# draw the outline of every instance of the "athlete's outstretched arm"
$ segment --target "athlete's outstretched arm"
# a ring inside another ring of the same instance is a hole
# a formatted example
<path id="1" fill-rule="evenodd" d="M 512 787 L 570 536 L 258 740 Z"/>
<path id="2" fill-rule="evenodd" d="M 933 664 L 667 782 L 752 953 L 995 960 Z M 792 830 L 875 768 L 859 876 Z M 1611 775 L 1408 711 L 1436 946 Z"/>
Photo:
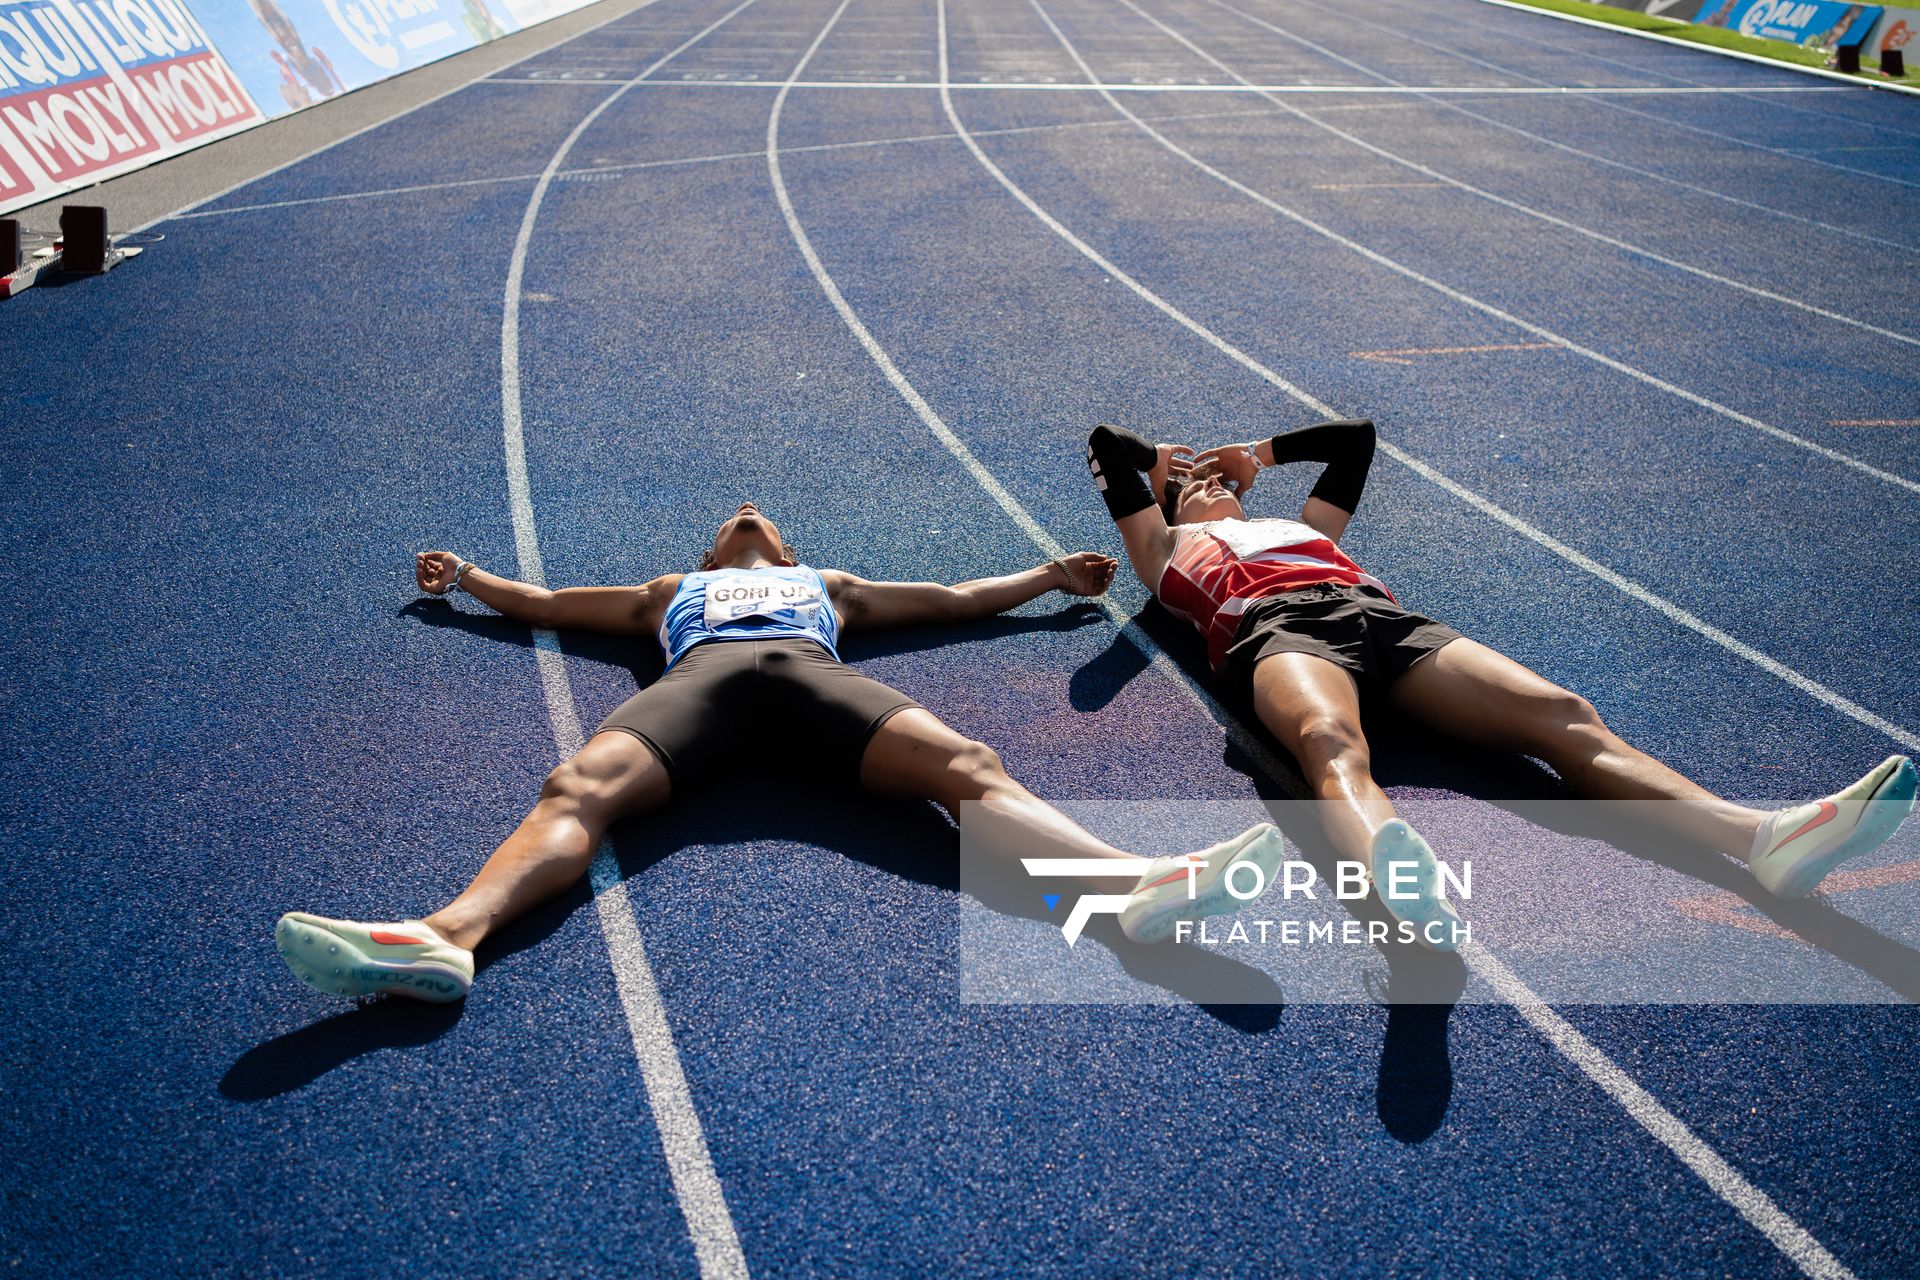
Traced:
<path id="1" fill-rule="evenodd" d="M 1191 472 L 1190 449 L 1175 444 L 1153 444 L 1128 429 L 1103 423 L 1088 436 L 1088 463 L 1096 485 L 1121 535 L 1131 564 L 1142 584 L 1154 591 L 1173 552 L 1174 537 L 1160 503 Z"/>
<path id="2" fill-rule="evenodd" d="M 836 570 L 822 573 L 835 606 L 848 628 L 878 628 L 930 623 L 975 620 L 999 614 L 1056 589 L 1075 596 L 1098 596 L 1109 587 L 1118 562 L 1096 553 L 1079 552 L 1020 573 L 965 582 L 952 586 L 928 582 L 873 582 Z"/>
<path id="3" fill-rule="evenodd" d="M 1296 462 L 1319 462 L 1326 467 L 1302 509 L 1302 522 L 1337 542 L 1355 513 L 1368 477 L 1376 443 L 1376 433 L 1371 419 L 1329 421 L 1277 435 L 1267 440 L 1218 447 L 1204 451 L 1195 458 L 1196 468 L 1214 470 L 1243 497 L 1261 468 Z"/>
<path id="4" fill-rule="evenodd" d="M 422 591 L 443 596 L 456 586 L 505 616 L 540 628 L 589 630 L 618 634 L 649 634 L 658 628 L 661 612 L 674 593 L 681 575 L 668 575 L 637 586 L 548 589 L 487 573 L 448 551 L 427 551 L 416 556 L 416 582 Z"/>

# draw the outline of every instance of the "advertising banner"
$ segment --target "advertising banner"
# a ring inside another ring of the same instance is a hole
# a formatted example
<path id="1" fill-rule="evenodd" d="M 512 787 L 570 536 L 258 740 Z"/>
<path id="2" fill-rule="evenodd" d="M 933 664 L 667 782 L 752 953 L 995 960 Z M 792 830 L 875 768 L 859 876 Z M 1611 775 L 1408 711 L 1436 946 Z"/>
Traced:
<path id="1" fill-rule="evenodd" d="M 203 0 L 196 9 L 208 33 L 249 92 L 269 116 L 277 116 L 456 53 L 519 29 L 497 0 Z"/>
<path id="2" fill-rule="evenodd" d="M 590 4 L 595 0 L 0 0 L 0 212 L 29 205 L 465 50 Z"/>
<path id="3" fill-rule="evenodd" d="M 1691 22 L 1702 7 L 1704 0 L 1598 0 L 1609 7 L 1646 13 L 1653 16 Z"/>
<path id="4" fill-rule="evenodd" d="M 152 161 L 262 121 L 262 112 L 179 0 L 0 0 L 0 210 L 17 207 Z"/>
<path id="5" fill-rule="evenodd" d="M 1695 20 L 1703 25 L 1722 27 L 1749 36 L 1784 41 L 1811 48 L 1830 49 L 1861 43 L 1880 17 L 1880 7 L 1840 3 L 1835 0 L 1709 0 Z"/>
<path id="6" fill-rule="evenodd" d="M 1920 9 L 1904 8 L 1886 8 L 1878 25 L 1871 37 L 1870 51 L 1875 56 L 1891 50 L 1905 51 L 1920 33 Z"/>

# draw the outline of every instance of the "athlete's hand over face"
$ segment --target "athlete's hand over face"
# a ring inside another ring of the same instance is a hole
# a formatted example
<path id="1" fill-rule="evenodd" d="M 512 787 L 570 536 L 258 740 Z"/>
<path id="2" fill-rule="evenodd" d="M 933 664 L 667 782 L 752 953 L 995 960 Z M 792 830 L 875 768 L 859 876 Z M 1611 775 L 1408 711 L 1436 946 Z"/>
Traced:
<path id="1" fill-rule="evenodd" d="M 1063 557 L 1057 562 L 1066 574 L 1067 584 L 1062 588 L 1067 594 L 1084 597 L 1101 595 L 1107 590 L 1113 579 L 1118 563 L 1115 559 L 1093 552 L 1079 552 Z"/>
<path id="2" fill-rule="evenodd" d="M 416 582 L 421 591 L 434 595 L 444 595 L 450 587 L 461 560 L 460 556 L 444 551 L 428 551 L 418 553 L 416 557 Z"/>
<path id="3" fill-rule="evenodd" d="M 1168 480 L 1183 484 L 1191 474 L 1193 467 L 1193 450 L 1191 446 L 1171 443 L 1156 444 L 1156 461 L 1147 478 L 1154 500 L 1158 502 Z"/>
<path id="4" fill-rule="evenodd" d="M 1253 444 L 1228 444 L 1202 451 L 1194 458 L 1194 473 L 1197 478 L 1204 479 L 1217 476 L 1238 496 L 1245 494 L 1252 486 L 1261 468 Z"/>

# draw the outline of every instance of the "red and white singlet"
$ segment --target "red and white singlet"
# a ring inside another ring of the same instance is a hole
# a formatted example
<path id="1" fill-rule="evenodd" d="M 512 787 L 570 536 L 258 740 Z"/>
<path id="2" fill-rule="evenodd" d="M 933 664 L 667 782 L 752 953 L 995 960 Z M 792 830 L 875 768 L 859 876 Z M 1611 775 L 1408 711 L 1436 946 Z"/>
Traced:
<path id="1" fill-rule="evenodd" d="M 1154 593 L 1163 606 L 1192 622 L 1206 639 L 1209 660 L 1217 672 L 1222 666 L 1245 609 L 1259 600 L 1320 582 L 1371 586 L 1385 592 L 1387 588 L 1346 556 L 1333 541 L 1305 524 L 1284 519 L 1226 520 L 1175 526 L 1175 550 Z"/>

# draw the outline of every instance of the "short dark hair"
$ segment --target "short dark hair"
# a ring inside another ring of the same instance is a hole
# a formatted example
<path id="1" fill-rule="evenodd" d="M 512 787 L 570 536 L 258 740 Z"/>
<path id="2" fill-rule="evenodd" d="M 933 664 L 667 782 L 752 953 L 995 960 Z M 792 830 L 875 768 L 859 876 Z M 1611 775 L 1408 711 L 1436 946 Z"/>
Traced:
<path id="1" fill-rule="evenodd" d="M 1165 523 L 1170 527 L 1176 523 L 1176 514 L 1180 499 L 1190 486 L 1205 482 L 1199 479 L 1190 478 L 1183 482 L 1168 481 L 1162 497 L 1161 506 Z"/>

